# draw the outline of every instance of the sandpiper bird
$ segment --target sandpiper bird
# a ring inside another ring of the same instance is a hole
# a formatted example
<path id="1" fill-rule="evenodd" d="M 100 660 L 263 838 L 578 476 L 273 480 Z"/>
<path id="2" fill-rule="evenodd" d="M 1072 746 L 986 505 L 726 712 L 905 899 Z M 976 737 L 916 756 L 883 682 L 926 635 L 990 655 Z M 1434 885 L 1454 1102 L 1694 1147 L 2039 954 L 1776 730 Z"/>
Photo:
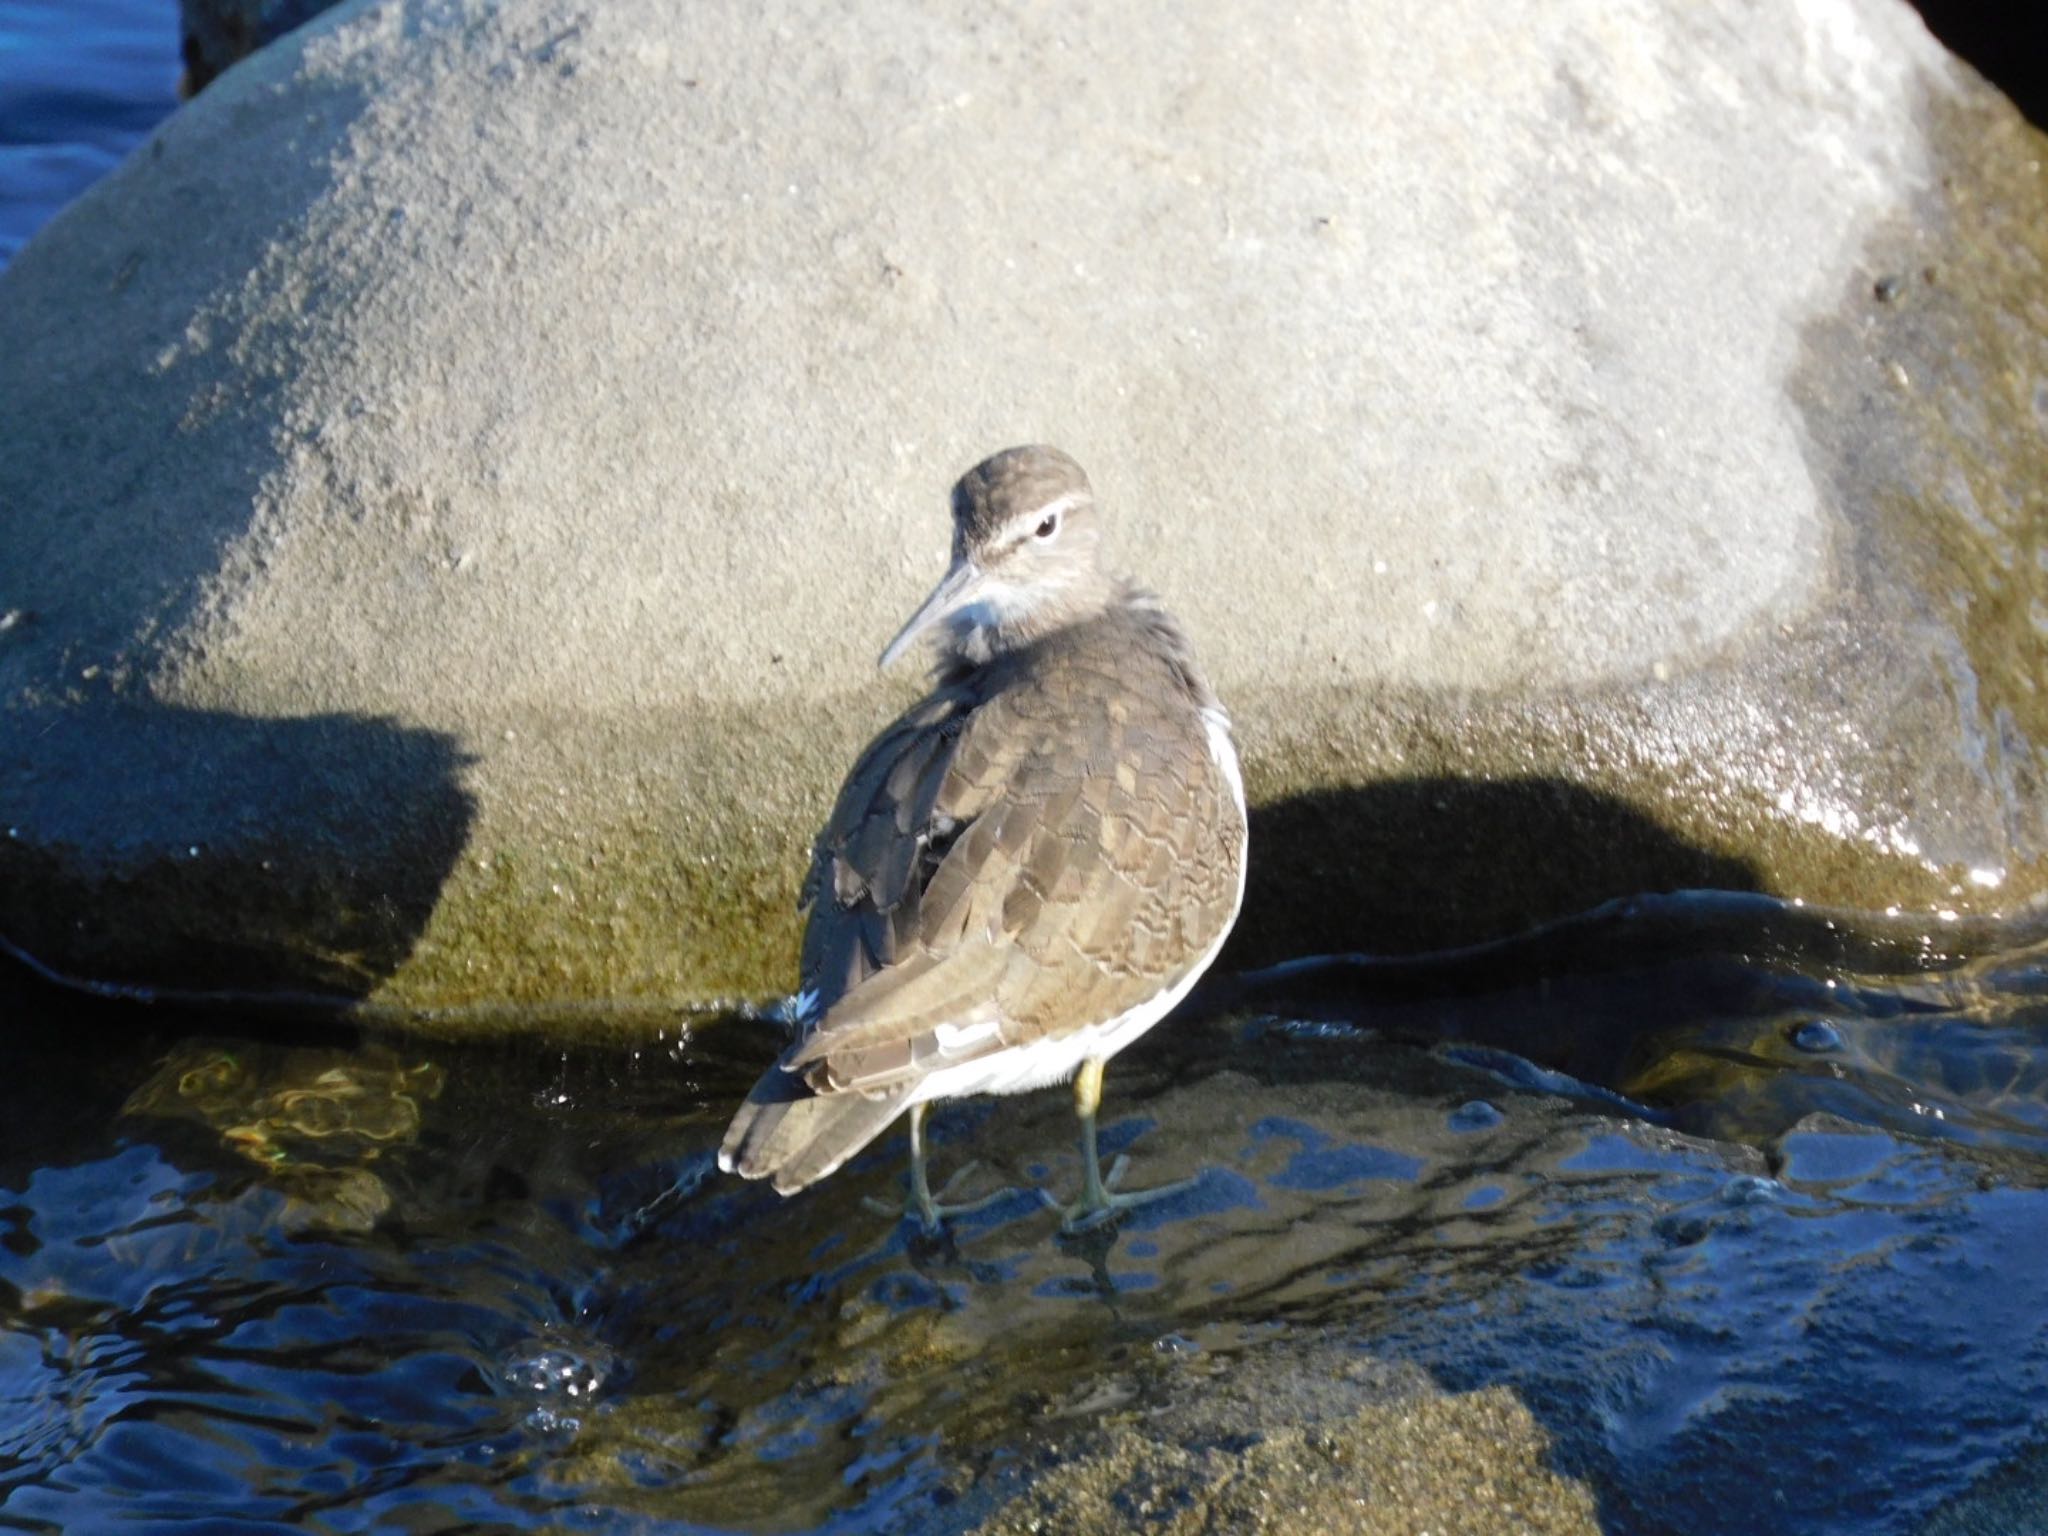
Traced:
<path id="1" fill-rule="evenodd" d="M 1100 570 L 1096 500 L 1081 466 L 1056 448 L 1029 445 L 994 454 L 956 484 L 951 568 L 880 656 L 885 668 L 934 625 L 943 632 L 933 691 L 880 734 L 856 762 L 816 843 L 802 898 L 809 910 L 796 1008 L 800 1033 L 738 1111 L 720 1149 L 720 1167 L 791 1193 L 828 1176 L 908 1110 L 911 1142 L 911 1205 L 930 1230 L 945 1212 L 928 1189 L 921 1134 L 926 1107 L 937 1099 L 1026 1090 L 1074 1077 L 1085 1186 L 1066 1223 L 1083 1227 L 1139 1197 L 1113 1192 L 1100 1170 L 1094 1129 L 1104 1063 L 1178 1005 L 1216 955 L 1242 904 L 1247 828 L 1242 780 L 1227 720 L 1178 625 L 1151 594 Z"/>

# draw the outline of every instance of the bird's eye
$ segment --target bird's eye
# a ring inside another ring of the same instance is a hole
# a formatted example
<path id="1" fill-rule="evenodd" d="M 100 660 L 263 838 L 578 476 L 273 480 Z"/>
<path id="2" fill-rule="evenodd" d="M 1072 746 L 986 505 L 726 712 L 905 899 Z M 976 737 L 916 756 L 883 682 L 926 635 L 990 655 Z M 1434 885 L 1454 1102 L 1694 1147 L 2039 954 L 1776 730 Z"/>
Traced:
<path id="1" fill-rule="evenodd" d="M 1057 514 L 1052 514 L 1044 518 L 1035 529 L 1035 536 L 1040 539 L 1050 539 L 1058 532 L 1059 520 Z"/>

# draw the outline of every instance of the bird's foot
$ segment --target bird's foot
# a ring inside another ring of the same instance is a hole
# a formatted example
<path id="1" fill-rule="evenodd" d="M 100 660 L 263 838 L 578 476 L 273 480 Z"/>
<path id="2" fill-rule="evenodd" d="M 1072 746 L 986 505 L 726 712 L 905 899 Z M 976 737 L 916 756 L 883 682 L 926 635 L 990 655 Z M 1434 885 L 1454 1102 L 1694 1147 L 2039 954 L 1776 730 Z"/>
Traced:
<path id="1" fill-rule="evenodd" d="M 1093 1169 L 1080 1199 L 1064 1207 L 1043 1187 L 1037 1192 L 1046 1206 L 1061 1213 L 1061 1233 L 1069 1235 L 1084 1233 L 1113 1221 L 1122 1212 L 1177 1195 L 1195 1186 L 1199 1181 L 1199 1176 L 1143 1189 L 1121 1191 L 1118 1187 L 1129 1166 L 1129 1156 L 1119 1153 L 1106 1175 L 1100 1175 Z"/>
<path id="2" fill-rule="evenodd" d="M 953 1203 L 947 1198 L 978 1169 L 979 1163 L 970 1161 L 955 1171 L 935 1197 L 921 1179 L 911 1178 L 906 1196 L 899 1206 L 875 1197 L 864 1197 L 863 1204 L 877 1214 L 898 1220 L 916 1222 L 927 1236 L 938 1236 L 946 1219 L 978 1212 L 1006 1198 L 1012 1192 L 1007 1185 L 975 1200 Z"/>

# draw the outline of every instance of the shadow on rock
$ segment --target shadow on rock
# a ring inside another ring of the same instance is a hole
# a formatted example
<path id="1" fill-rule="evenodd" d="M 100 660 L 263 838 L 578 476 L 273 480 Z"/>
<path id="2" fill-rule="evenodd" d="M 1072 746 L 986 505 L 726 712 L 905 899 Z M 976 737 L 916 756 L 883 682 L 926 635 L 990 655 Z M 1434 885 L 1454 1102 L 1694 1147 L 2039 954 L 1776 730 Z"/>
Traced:
<path id="1" fill-rule="evenodd" d="M 1306 954 L 1363 951 L 1381 955 L 1411 954 L 1511 937 L 1616 899 L 1651 892 L 1693 889 L 1756 892 L 1760 882 L 1751 864 L 1689 844 L 1610 795 L 1548 777 L 1497 781 L 1432 778 L 1393 780 L 1294 796 L 1251 811 L 1251 858 L 1244 914 L 1220 965 L 1226 972 Z"/>
<path id="2" fill-rule="evenodd" d="M 336 715 L 272 720 L 116 702 L 98 709 L 16 710 L 14 741 L 0 756 L 0 937 L 36 965 L 96 983 L 153 991 L 216 992 L 335 1004 L 365 997 L 411 953 L 466 842 L 476 807 L 461 778 L 469 761 L 450 736 L 374 718 Z"/>

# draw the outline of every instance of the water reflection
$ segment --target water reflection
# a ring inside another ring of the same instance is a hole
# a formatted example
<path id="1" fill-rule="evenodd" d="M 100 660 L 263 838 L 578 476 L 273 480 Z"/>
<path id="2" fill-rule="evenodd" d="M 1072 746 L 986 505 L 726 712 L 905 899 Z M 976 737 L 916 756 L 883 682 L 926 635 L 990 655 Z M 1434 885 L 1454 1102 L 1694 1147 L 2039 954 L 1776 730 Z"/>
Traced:
<path id="1" fill-rule="evenodd" d="M 634 1054 L 367 1041 L 285 1045 L 172 1030 L 129 1051 L 133 1020 L 38 993 L 41 1027 L 12 1038 L 9 1083 L 61 1085 L 62 1106 L 15 1086 L 31 1134 L 0 1147 L 0 1529 L 89 1529 L 121 1519 L 268 1522 L 308 1529 L 969 1530 L 1050 1456 L 1173 1425 L 1234 1457 L 1400 1368 L 1450 1389 L 1511 1388 L 1554 1441 L 1551 1464 L 1590 1484 L 1605 1530 L 1894 1529 L 2041 1435 L 2048 1394 L 2048 1196 L 2039 1193 L 2048 1017 L 2031 960 L 1899 983 L 1692 954 L 1427 997 L 1356 997 L 1350 1019 L 1233 1015 L 1183 1021 L 1122 1057 L 1104 1131 L 1142 1183 L 1191 1182 L 1114 1229 L 1063 1240 L 1035 1185 L 1067 1197 L 1080 1175 L 1064 1095 L 947 1106 L 932 1119 L 934 1161 L 998 1198 L 931 1241 L 862 1204 L 900 1196 L 900 1139 L 792 1201 L 712 1171 L 723 1116 L 775 1044 L 765 1024 L 724 1022 Z M 1169 1492 L 1194 1462 L 1143 1473 Z"/>

